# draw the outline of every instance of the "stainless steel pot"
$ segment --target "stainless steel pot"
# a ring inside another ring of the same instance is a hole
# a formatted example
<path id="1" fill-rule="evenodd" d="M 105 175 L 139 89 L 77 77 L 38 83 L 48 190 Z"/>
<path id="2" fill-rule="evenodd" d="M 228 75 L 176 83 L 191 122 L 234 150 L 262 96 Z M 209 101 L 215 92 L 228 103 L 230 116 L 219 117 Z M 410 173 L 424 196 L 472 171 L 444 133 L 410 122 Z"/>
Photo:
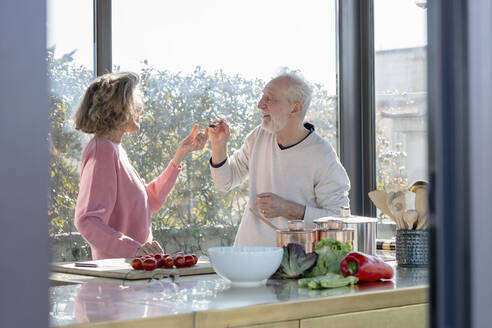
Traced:
<path id="1" fill-rule="evenodd" d="M 343 229 L 344 225 L 344 221 L 343 220 L 339 218 L 329 217 L 321 217 L 323 218 L 316 219 L 313 221 L 316 227 L 316 229 L 329 230 L 339 230 Z"/>
<path id="2" fill-rule="evenodd" d="M 354 247 L 354 237 L 355 233 L 354 229 L 318 229 L 316 230 L 317 236 L 317 241 L 319 241 L 326 238 L 330 238 L 337 241 L 344 243 L 349 242 L 352 246 L 353 249 Z"/>
<path id="3" fill-rule="evenodd" d="M 315 248 L 317 232 L 313 229 L 304 229 L 304 221 L 288 221 L 288 229 L 276 229 L 277 237 L 277 246 L 280 247 L 286 246 L 290 243 L 294 243 L 302 245 L 307 253 L 313 252 Z"/>
<path id="4" fill-rule="evenodd" d="M 375 255 L 376 251 L 376 235 L 377 219 L 375 218 L 359 216 L 351 216 L 343 218 L 346 228 L 350 228 L 355 230 L 354 245 L 354 250 L 355 250 L 371 255 Z"/>

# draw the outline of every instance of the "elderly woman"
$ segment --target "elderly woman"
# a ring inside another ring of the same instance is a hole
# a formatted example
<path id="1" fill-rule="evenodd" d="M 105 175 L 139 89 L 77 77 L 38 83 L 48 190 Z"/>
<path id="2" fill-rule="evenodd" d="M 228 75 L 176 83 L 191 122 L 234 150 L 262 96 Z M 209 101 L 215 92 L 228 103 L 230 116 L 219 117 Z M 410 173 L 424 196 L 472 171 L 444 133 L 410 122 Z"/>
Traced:
<path id="1" fill-rule="evenodd" d="M 180 163 L 184 156 L 189 152 L 203 148 L 207 140 L 207 132 L 198 132 L 198 125 L 195 125 L 190 135 L 181 142 L 172 160 L 164 171 L 153 181 L 147 184 L 133 168 L 121 143 L 123 136 L 127 133 L 138 132 L 140 125 L 140 117 L 143 113 L 142 99 L 138 88 L 139 80 L 137 74 L 121 72 L 102 75 L 90 84 L 75 115 L 75 128 L 86 133 L 95 134 L 84 150 L 82 157 L 80 184 L 75 214 L 75 226 L 91 247 L 93 259 L 140 256 L 153 253 L 162 253 L 162 247 L 152 238 L 151 221 L 151 213 L 160 208 L 174 185 L 181 168 Z"/>

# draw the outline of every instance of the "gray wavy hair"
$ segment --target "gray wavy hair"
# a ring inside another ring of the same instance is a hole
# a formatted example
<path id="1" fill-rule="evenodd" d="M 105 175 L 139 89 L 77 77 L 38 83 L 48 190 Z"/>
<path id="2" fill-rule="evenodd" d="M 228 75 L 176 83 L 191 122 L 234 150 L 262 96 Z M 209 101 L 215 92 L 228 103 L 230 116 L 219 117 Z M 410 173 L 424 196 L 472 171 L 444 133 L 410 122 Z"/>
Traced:
<path id="1" fill-rule="evenodd" d="M 81 102 L 76 111 L 74 117 L 75 128 L 86 133 L 103 134 L 115 130 L 139 115 L 138 110 L 135 106 L 135 92 L 140 80 L 137 74 L 130 72 L 120 72 L 116 73 L 107 73 L 96 78 L 88 87 Z"/>
<path id="2" fill-rule="evenodd" d="M 291 102 L 300 102 L 303 108 L 302 119 L 304 119 L 311 102 L 313 92 L 312 88 L 308 82 L 303 77 L 299 70 L 291 70 L 286 67 L 282 67 L 274 78 L 274 80 L 283 78 L 287 79 L 291 83 L 287 91 L 287 94 Z"/>

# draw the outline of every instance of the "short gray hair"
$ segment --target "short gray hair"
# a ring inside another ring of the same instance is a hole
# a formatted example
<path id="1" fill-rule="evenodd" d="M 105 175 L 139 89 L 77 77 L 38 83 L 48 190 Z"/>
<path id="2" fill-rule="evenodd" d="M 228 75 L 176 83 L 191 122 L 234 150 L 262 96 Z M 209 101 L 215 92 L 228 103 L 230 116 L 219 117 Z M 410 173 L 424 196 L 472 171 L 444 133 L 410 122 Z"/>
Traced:
<path id="1" fill-rule="evenodd" d="M 311 102 L 313 90 L 309 83 L 303 77 L 299 70 L 290 70 L 288 67 L 284 67 L 279 70 L 278 74 L 274 78 L 274 80 L 285 78 L 291 83 L 287 91 L 287 94 L 291 102 L 298 102 L 302 104 L 303 110 L 303 114 L 302 118 L 304 119 Z"/>

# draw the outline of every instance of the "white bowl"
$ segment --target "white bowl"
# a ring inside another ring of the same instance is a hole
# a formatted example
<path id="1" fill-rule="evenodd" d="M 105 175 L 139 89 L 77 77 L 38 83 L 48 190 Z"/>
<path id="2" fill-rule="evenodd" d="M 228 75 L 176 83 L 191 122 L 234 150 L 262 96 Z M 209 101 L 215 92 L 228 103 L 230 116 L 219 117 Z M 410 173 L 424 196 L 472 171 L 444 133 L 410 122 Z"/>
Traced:
<path id="1" fill-rule="evenodd" d="M 219 275 L 223 278 L 231 281 L 232 285 L 240 287 L 261 286 L 261 282 L 271 276 L 279 268 L 283 255 L 283 249 L 278 247 L 215 247 L 208 249 L 208 254 L 215 271 Z"/>

